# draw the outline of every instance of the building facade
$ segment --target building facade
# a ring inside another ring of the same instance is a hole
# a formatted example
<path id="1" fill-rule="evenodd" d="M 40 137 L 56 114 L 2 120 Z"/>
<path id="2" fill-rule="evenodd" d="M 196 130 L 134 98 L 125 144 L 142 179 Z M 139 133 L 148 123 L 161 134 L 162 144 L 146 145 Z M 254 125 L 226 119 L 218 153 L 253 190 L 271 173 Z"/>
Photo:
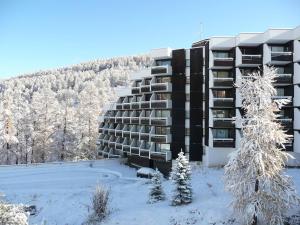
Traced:
<path id="1" fill-rule="evenodd" d="M 188 49 L 156 49 L 151 51 L 151 55 L 154 60 L 152 67 L 136 74 L 130 92 L 122 94 L 116 103 L 110 105 L 104 116 L 99 128 L 99 134 L 98 149 L 100 154 L 106 157 L 126 156 L 131 164 L 138 166 L 156 167 L 166 172 L 171 168 L 171 162 L 181 150 L 185 152 L 191 161 L 201 161 L 208 166 L 218 166 L 226 164 L 229 153 L 239 147 L 241 136 L 241 124 L 233 123 L 235 118 L 241 118 L 243 114 L 238 86 L 241 78 L 254 71 L 262 70 L 264 65 L 272 66 L 277 69 L 278 77 L 275 84 L 278 94 L 273 98 L 288 98 L 292 102 L 281 110 L 279 120 L 293 137 L 293 141 L 286 144 L 286 149 L 296 158 L 289 160 L 288 165 L 295 166 L 300 166 L 300 27 L 293 29 L 270 29 L 263 33 L 241 33 L 234 37 L 213 37 L 193 43 L 192 48 Z"/>

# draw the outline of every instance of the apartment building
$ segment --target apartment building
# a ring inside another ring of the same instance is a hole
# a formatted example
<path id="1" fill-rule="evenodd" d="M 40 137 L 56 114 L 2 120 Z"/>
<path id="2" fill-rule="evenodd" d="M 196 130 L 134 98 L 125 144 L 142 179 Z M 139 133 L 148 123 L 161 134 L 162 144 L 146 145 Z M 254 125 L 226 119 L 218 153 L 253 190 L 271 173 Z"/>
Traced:
<path id="1" fill-rule="evenodd" d="M 287 163 L 292 166 L 300 166 L 300 26 L 293 29 L 270 29 L 262 33 L 242 33 L 233 37 L 213 37 L 193 43 L 191 49 L 157 49 L 150 51 L 154 61 L 152 67 L 133 75 L 134 80 L 129 92 L 121 94 L 117 102 L 110 105 L 99 128 L 99 134 L 98 149 L 100 154 L 106 157 L 116 157 L 123 156 L 128 157 L 128 163 L 138 166 L 156 167 L 166 173 L 171 167 L 172 161 L 181 150 L 185 152 L 191 161 L 201 161 L 208 166 L 217 166 L 226 164 L 229 153 L 239 147 L 241 136 L 241 124 L 234 123 L 234 118 L 240 118 L 244 115 L 241 106 L 241 98 L 237 87 L 241 78 L 254 71 L 261 70 L 265 64 L 277 68 L 278 77 L 275 84 L 278 94 L 273 98 L 288 98 L 292 102 L 281 110 L 281 116 L 278 120 L 283 124 L 288 133 L 293 136 L 293 141 L 286 144 L 286 148 L 295 158 Z"/>

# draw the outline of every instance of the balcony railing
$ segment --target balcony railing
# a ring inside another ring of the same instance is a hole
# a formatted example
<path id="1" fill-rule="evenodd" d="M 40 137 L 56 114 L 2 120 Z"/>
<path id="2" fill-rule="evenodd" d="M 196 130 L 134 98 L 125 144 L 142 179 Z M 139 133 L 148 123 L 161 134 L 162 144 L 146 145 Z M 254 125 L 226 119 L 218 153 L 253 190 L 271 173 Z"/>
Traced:
<path id="1" fill-rule="evenodd" d="M 213 138 L 213 147 L 230 147 L 234 148 L 235 146 L 235 142 L 234 138 Z"/>
<path id="2" fill-rule="evenodd" d="M 155 83 L 151 84 L 151 91 L 162 91 L 171 92 L 172 90 L 172 88 L 171 83 L 167 82 L 165 83 Z"/>
<path id="3" fill-rule="evenodd" d="M 217 107 L 234 107 L 234 98 L 213 98 L 214 105 L 212 106 Z"/>
<path id="4" fill-rule="evenodd" d="M 213 85 L 216 87 L 232 87 L 233 85 L 233 78 L 231 77 L 224 77 L 222 78 L 217 77 L 213 78 Z"/>
<path id="5" fill-rule="evenodd" d="M 132 92 L 131 90 L 132 94 L 139 94 L 140 92 L 140 87 L 132 87 Z"/>
<path id="6" fill-rule="evenodd" d="M 172 107 L 172 103 L 171 100 L 151 100 L 151 108 L 161 108 L 165 109 L 166 108 L 170 108 Z"/>
<path id="7" fill-rule="evenodd" d="M 252 54 L 254 55 L 246 54 L 242 54 L 242 64 L 258 65 L 262 64 L 262 55 L 260 54 Z"/>
<path id="8" fill-rule="evenodd" d="M 293 59 L 293 53 L 291 51 L 283 52 L 273 52 L 272 50 L 271 55 L 271 60 L 274 61 L 292 61 Z"/>
<path id="9" fill-rule="evenodd" d="M 151 74 L 156 75 L 172 75 L 172 71 L 171 66 L 165 65 L 163 66 L 155 66 L 151 67 Z"/>
<path id="10" fill-rule="evenodd" d="M 234 58 L 230 57 L 226 58 L 214 58 L 214 67 L 233 67 L 234 65 Z"/>
<path id="11" fill-rule="evenodd" d="M 278 76 L 276 78 L 276 83 L 281 84 L 291 84 L 293 82 L 292 79 L 292 74 L 278 74 Z"/>
<path id="12" fill-rule="evenodd" d="M 166 126 L 171 125 L 171 121 L 172 122 L 170 117 L 152 117 L 151 120 L 151 125 L 162 126 Z"/>
<path id="13" fill-rule="evenodd" d="M 141 88 L 141 93 L 146 93 L 151 91 L 150 86 L 151 85 L 142 85 Z"/>
<path id="14" fill-rule="evenodd" d="M 216 128 L 231 128 L 235 126 L 234 122 L 234 118 L 213 118 L 213 127 Z"/>

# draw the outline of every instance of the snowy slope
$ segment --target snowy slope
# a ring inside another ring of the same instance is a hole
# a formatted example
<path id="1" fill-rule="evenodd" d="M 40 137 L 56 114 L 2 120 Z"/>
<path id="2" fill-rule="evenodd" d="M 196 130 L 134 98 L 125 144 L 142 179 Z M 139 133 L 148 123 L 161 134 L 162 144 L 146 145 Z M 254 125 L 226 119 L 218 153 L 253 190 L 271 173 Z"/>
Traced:
<path id="1" fill-rule="evenodd" d="M 149 180 L 140 178 L 136 178 L 136 170 L 120 164 L 118 160 L 101 160 L 94 162 L 92 168 L 89 162 L 35 165 L 29 166 L 4 166 L 0 167 L 0 191 L 5 193 L 7 200 L 15 203 L 34 204 L 38 207 L 39 213 L 30 219 L 31 224 L 40 224 L 45 220 L 47 225 L 79 225 L 84 221 L 88 213 L 87 209 L 93 189 L 97 183 L 104 184 L 111 188 L 112 193 L 111 210 L 112 211 L 109 217 L 103 224 L 108 225 L 141 225 L 171 225 L 175 224 L 179 225 L 188 224 L 208 225 L 213 224 L 218 225 L 230 218 L 231 211 L 228 205 L 230 200 L 230 196 L 224 192 L 222 179 L 223 173 L 223 169 L 210 169 L 193 166 L 193 178 L 194 202 L 188 206 L 172 207 L 169 199 L 163 202 L 150 205 L 146 203 L 148 199 Z M 300 190 L 300 169 L 289 169 L 288 174 L 292 175 L 299 192 Z M 168 199 L 171 195 L 172 186 L 170 181 L 165 180 L 163 183 Z"/>

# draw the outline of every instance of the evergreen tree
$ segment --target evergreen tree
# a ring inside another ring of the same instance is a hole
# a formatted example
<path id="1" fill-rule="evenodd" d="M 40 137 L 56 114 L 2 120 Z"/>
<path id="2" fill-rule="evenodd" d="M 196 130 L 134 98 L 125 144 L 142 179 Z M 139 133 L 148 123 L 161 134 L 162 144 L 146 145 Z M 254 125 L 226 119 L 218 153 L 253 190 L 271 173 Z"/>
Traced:
<path id="1" fill-rule="evenodd" d="M 160 172 L 159 172 L 157 168 L 152 178 L 151 179 L 151 185 L 152 185 L 150 189 L 149 198 L 149 203 L 153 203 L 164 200 L 165 198 L 165 194 L 162 187 L 162 176 Z"/>
<path id="2" fill-rule="evenodd" d="M 279 225 L 283 225 L 283 215 L 290 206 L 294 203 L 298 203 L 298 199 L 290 177 L 286 176 L 283 172 L 283 167 L 289 156 L 288 152 L 282 151 L 285 143 L 289 142 L 289 137 L 283 129 L 282 125 L 277 121 L 279 108 L 289 102 L 285 99 L 275 100 L 271 97 L 276 95 L 276 89 L 271 85 L 275 81 L 276 73 L 273 68 L 264 67 L 264 73 L 255 73 L 249 74 L 248 78 L 243 78 L 241 82 L 240 91 L 242 99 L 242 107 L 246 113 L 242 121 L 242 134 L 241 147 L 234 152 L 225 168 L 225 187 L 233 196 L 232 206 L 243 224 L 250 224 Z"/>
<path id="3" fill-rule="evenodd" d="M 174 166 L 172 167 L 171 178 L 175 186 L 174 193 L 172 200 L 172 205 L 178 205 L 187 204 L 192 202 L 192 197 L 191 176 L 191 170 L 188 159 L 187 159 L 182 151 L 178 154 L 178 158 L 177 158 Z"/>

